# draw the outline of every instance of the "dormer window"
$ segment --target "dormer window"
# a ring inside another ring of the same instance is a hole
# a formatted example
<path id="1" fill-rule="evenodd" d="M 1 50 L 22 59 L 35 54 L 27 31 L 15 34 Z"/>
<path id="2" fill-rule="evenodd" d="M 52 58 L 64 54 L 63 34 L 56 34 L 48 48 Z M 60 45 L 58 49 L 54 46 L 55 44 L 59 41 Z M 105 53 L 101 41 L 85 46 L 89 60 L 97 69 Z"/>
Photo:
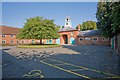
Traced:
<path id="1" fill-rule="evenodd" d="M 11 33 L 11 37 L 14 37 L 13 33 L 12 35 Z"/>
<path id="2" fill-rule="evenodd" d="M 2 34 L 2 37 L 5 37 L 5 34 Z"/>

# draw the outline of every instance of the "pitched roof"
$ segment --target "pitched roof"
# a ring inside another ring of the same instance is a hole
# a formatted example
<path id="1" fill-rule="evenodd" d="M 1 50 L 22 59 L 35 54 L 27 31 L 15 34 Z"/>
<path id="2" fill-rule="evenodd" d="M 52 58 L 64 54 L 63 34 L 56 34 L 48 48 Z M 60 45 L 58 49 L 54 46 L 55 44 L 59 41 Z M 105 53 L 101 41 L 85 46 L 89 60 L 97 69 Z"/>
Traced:
<path id="1" fill-rule="evenodd" d="M 15 34 L 15 35 L 19 33 L 20 28 L 18 28 L 7 26 L 0 26 L 0 34 Z"/>
<path id="2" fill-rule="evenodd" d="M 101 35 L 101 31 L 99 30 L 88 30 L 84 31 L 80 31 L 78 35 L 79 36 L 90 36 Z"/>
<path id="3" fill-rule="evenodd" d="M 70 31 L 71 31 L 78 30 L 71 27 L 63 27 L 65 28 L 60 28 L 58 32 Z"/>

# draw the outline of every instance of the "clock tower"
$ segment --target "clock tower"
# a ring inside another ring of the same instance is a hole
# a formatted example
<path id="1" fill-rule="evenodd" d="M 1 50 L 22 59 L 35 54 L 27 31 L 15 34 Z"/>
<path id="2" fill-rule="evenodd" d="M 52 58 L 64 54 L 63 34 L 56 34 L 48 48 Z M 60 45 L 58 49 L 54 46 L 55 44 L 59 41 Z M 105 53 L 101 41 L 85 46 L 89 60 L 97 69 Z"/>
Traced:
<path id="1" fill-rule="evenodd" d="M 65 27 L 72 27 L 71 20 L 71 19 L 68 15 L 65 19 Z"/>

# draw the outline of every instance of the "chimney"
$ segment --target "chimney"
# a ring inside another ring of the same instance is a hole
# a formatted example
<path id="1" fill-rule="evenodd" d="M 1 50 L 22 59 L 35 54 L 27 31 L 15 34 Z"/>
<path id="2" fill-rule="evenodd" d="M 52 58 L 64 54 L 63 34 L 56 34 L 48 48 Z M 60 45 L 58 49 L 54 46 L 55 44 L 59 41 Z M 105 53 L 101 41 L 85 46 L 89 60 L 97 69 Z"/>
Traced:
<path id="1" fill-rule="evenodd" d="M 81 25 L 79 24 L 77 29 L 80 31 L 80 29 Z"/>

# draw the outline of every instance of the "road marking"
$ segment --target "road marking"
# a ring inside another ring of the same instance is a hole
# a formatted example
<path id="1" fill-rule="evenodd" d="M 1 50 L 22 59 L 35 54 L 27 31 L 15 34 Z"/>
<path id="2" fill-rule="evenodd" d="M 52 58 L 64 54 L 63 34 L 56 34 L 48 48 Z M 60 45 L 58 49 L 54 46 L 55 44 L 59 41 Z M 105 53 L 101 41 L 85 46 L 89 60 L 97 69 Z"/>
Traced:
<path id="1" fill-rule="evenodd" d="M 50 66 L 64 71 L 75 75 L 81 77 L 89 79 L 92 79 L 90 77 L 76 73 L 77 72 L 73 72 L 69 70 L 56 66 L 43 61 L 39 61 L 42 63 Z"/>
<path id="2" fill-rule="evenodd" d="M 56 65 L 67 65 L 65 64 L 53 64 Z"/>
<path id="3" fill-rule="evenodd" d="M 85 69 L 70 69 L 70 71 L 80 71 L 85 70 Z M 87 70 L 88 69 L 86 69 L 86 70 Z"/>
<path id="4" fill-rule="evenodd" d="M 47 59 L 52 61 L 56 61 L 60 63 L 66 64 L 72 66 L 79 68 L 86 69 L 84 70 L 89 70 L 95 72 L 106 75 L 111 76 L 116 78 L 120 78 L 120 76 L 118 76 L 114 74 L 108 73 L 102 71 L 94 70 L 96 69 L 91 69 L 86 67 L 80 66 L 73 64 L 62 61 L 50 58 L 45 59 L 47 60 Z"/>
<path id="5" fill-rule="evenodd" d="M 33 70 L 28 73 L 23 75 L 23 77 L 29 77 L 27 78 L 31 77 L 35 77 L 38 76 L 40 78 L 44 78 L 44 75 L 41 74 L 41 70 Z"/>

